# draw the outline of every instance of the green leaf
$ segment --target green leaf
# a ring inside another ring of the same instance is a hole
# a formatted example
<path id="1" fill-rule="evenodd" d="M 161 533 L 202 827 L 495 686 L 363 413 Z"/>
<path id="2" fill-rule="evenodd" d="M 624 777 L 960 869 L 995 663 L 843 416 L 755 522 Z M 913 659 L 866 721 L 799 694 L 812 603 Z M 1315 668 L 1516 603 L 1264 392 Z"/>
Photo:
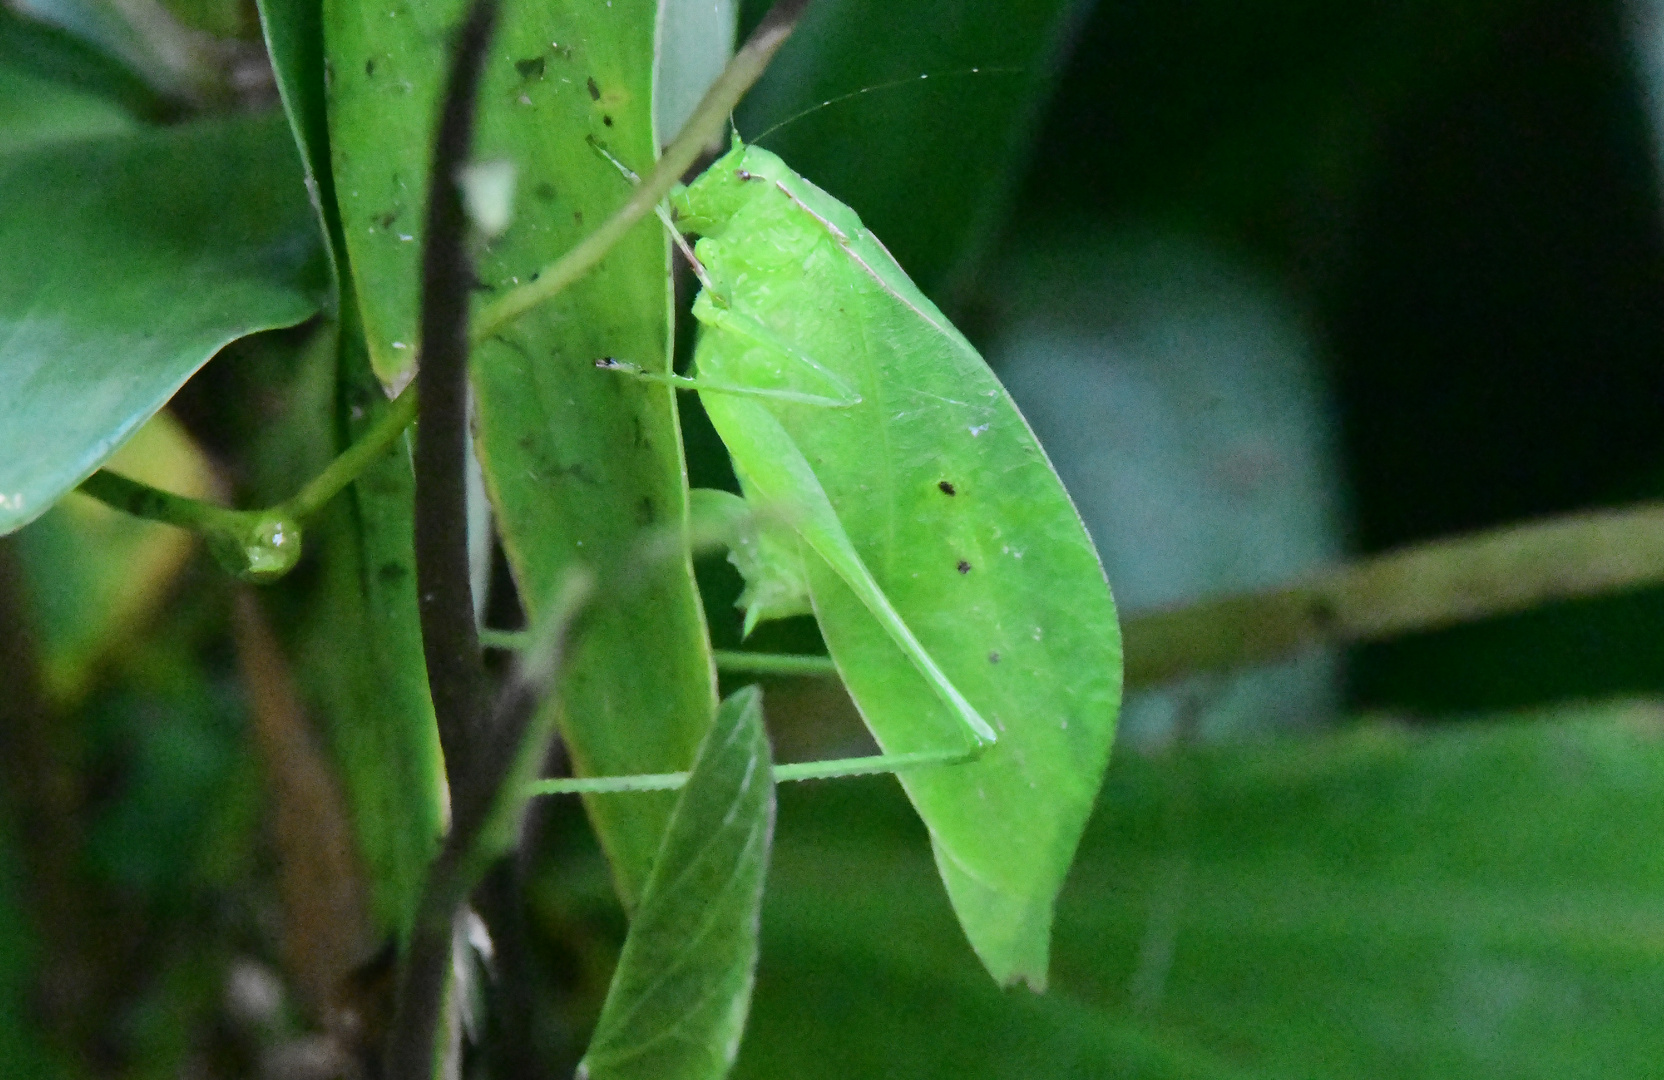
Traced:
<path id="1" fill-rule="evenodd" d="M 473 359 L 478 449 L 510 566 L 533 621 L 570 566 L 583 562 L 604 579 L 635 576 L 642 530 L 686 533 L 686 499 L 680 437 L 671 393 L 594 370 L 595 358 L 615 354 L 662 370 L 667 362 L 671 321 L 667 238 L 655 222 L 643 222 L 583 280 L 480 345 Z M 482 85 L 475 158 L 513 162 L 517 177 L 514 221 L 486 248 L 477 270 L 488 296 L 527 279 L 575 244 L 629 197 L 629 184 L 587 141 L 592 135 L 627 164 L 644 171 L 654 159 L 651 117 L 654 5 L 646 0 L 613 0 L 612 5 L 566 1 L 506 6 Z M 326 37 L 334 75 L 331 103 L 337 190 L 372 357 L 384 380 L 402 372 L 415 348 L 417 259 L 431 127 L 445 42 L 460 5 L 384 4 L 341 2 L 326 10 Z M 715 704 L 714 675 L 690 563 L 678 558 L 594 613 L 563 686 L 563 733 L 579 774 L 600 776 L 687 769 Z M 588 796 L 587 803 L 628 905 L 638 896 L 674 800 L 669 794 Z"/>
<path id="2" fill-rule="evenodd" d="M 1075 0 L 937 0 L 900 4 L 877 0 L 818 0 L 738 112 L 739 131 L 748 139 L 761 142 L 856 210 L 929 294 L 940 300 L 964 289 L 979 257 L 995 239 L 1038 128 L 1033 121 L 1053 86 L 1053 71 L 1083 5 Z M 823 102 L 855 94 L 808 114 L 759 139 L 763 131 Z"/>
<path id="3" fill-rule="evenodd" d="M 926 843 L 902 802 L 877 781 L 783 789 L 755 1008 L 736 1076 L 811 1079 L 869 1074 L 908 1080 L 971 1076 L 1371 1077 L 1386 1080 L 1527 1080 L 1646 1075 L 1664 1050 L 1653 1004 L 1664 991 L 1664 965 L 1653 942 L 1664 869 L 1649 823 L 1664 813 L 1664 745 L 1658 704 L 1642 702 L 1434 730 L 1382 723 L 1312 738 L 1116 758 L 1058 909 L 1053 987 L 1042 999 L 999 994 L 962 953 L 951 913 L 934 895 Z"/>
<path id="4" fill-rule="evenodd" d="M 444 814 L 444 774 L 427 683 L 416 601 L 412 536 L 413 478 L 407 445 L 401 440 L 308 524 L 308 543 L 318 552 L 323 571 L 310 582 L 285 582 L 299 617 L 281 627 L 346 788 L 358 843 L 371 883 L 372 916 L 379 932 L 403 937 L 408 931 L 429 861 L 438 845 Z M 289 430 L 273 434 L 263 449 L 266 503 L 284 499 L 366 431 L 388 406 L 369 361 L 353 294 L 339 296 L 340 322 L 324 328 L 318 345 L 334 355 L 334 364 L 320 364 L 315 356 L 292 391 Z M 262 0 L 259 9 L 273 67 L 338 284 L 348 277 L 330 164 L 321 2 Z M 248 396 L 264 396 L 270 389 L 257 386 Z"/>
<path id="5" fill-rule="evenodd" d="M 260 21 L 279 94 L 300 156 L 306 186 L 329 256 L 336 294 L 346 273 L 340 268 L 341 250 L 340 224 L 330 164 L 322 17 L 322 0 L 258 0 Z"/>
<path id="6" fill-rule="evenodd" d="M 408 447 L 400 441 L 308 522 L 306 560 L 296 572 L 258 591 L 340 780 L 370 886 L 371 919 L 382 940 L 407 933 L 429 862 L 438 846 L 444 815 L 444 776 L 424 664 L 415 593 L 411 471 Z M 388 404 L 353 334 L 324 321 L 300 348 L 291 336 L 271 335 L 248 343 L 228 383 L 226 418 L 239 420 L 246 450 L 238 464 L 249 502 L 268 505 L 291 494 L 353 440 Z M 281 403 L 282 423 L 269 423 L 269 403 Z"/>
<path id="7" fill-rule="evenodd" d="M 112 650 L 135 639 L 164 600 L 196 544 L 190 532 L 121 514 L 86 496 L 71 496 L 16 535 L 19 556 L 29 575 L 35 634 L 39 643 L 43 682 L 56 700 L 72 704 L 81 700 L 99 666 Z M 163 411 L 152 418 L 118 453 L 111 464 L 123 474 L 179 494 L 206 499 L 213 485 L 209 462 L 171 415 Z"/>
<path id="8" fill-rule="evenodd" d="M 762 897 L 776 809 L 770 755 L 762 720 L 760 690 L 747 686 L 723 702 L 677 802 L 624 946 L 590 1046 L 577 1072 L 580 1080 L 716 1080 L 727 1075 L 737 1053 L 753 988 Z"/>
<path id="9" fill-rule="evenodd" d="M 14 13 L 11 8 L 0 8 L 0 55 L 5 66 L 50 86 L 53 98 L 65 94 L 95 98 L 117 105 L 127 117 L 158 118 L 170 111 L 153 90 L 129 69 L 62 29 Z M 28 101 L 17 103 L 26 110 L 33 110 L 39 104 Z M 2 144 L 8 149 L 21 149 L 20 143 Z"/>
<path id="10" fill-rule="evenodd" d="M 134 125 L 133 117 L 113 101 L 39 75 L 13 63 L 0 50 L 0 139 L 4 140 L 5 152 L 15 152 L 31 146 L 63 140 L 114 134 L 130 130 Z"/>
<path id="11" fill-rule="evenodd" d="M 0 156 L 0 329 L 0 377 L 11 389 L 0 401 L 0 534 L 32 520 L 109 458 L 219 347 L 248 333 L 302 322 L 318 308 L 312 265 L 317 246 L 292 145 L 277 115 L 65 143 Z"/>

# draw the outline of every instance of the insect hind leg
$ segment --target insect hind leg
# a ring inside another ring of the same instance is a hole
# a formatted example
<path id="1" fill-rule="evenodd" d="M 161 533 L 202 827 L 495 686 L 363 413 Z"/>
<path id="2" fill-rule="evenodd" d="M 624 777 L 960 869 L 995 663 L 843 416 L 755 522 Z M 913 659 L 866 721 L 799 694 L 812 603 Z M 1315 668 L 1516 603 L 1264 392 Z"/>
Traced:
<path id="1" fill-rule="evenodd" d="M 861 403 L 861 396 L 843 378 L 800 349 L 785 340 L 757 320 L 721 303 L 709 291 L 701 293 L 694 303 L 692 313 L 697 321 L 711 329 L 723 331 L 780 354 L 802 369 L 812 373 L 831 392 L 820 401 L 833 407 L 849 407 Z"/>
<path id="2" fill-rule="evenodd" d="M 601 357 L 594 362 L 597 369 L 614 372 L 640 381 L 669 386 L 678 390 L 718 393 L 752 397 L 820 407 L 846 407 L 859 402 L 859 397 L 849 400 L 784 389 L 742 385 L 648 370 L 639 365 L 612 357 Z"/>

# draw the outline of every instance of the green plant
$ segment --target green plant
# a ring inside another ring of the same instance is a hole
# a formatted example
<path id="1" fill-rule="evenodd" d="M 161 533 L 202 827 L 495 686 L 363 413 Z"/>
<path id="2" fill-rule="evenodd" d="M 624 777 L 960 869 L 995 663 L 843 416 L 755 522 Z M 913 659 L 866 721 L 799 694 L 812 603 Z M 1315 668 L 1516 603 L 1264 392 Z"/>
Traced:
<path id="1" fill-rule="evenodd" d="M 703 846 L 768 766 L 755 694 L 729 698 L 711 729 L 712 663 L 691 574 L 688 496 L 672 395 L 595 371 L 593 358 L 622 354 L 662 381 L 668 364 L 665 237 L 637 227 L 722 124 L 796 22 L 802 4 L 781 4 L 727 66 L 649 178 L 633 195 L 608 169 L 652 156 L 656 7 L 475 4 L 457 31 L 449 83 L 439 62 L 456 7 L 396 9 L 270 4 L 262 10 L 272 61 L 322 232 L 319 246 L 300 243 L 299 203 L 258 207 L 229 250 L 212 233 L 170 243 L 130 236 L 113 294 L 88 313 L 76 282 L 43 288 L 25 271 L 6 288 L 14 311 L 56 305 L 79 318 L 8 350 L 41 374 L 18 402 L 6 512 L 16 528 L 55 500 L 170 398 L 184 377 L 228 340 L 323 312 L 310 339 L 334 345 L 339 453 L 297 493 L 269 510 L 228 510 L 109 472 L 92 473 L 80 490 L 128 512 L 203 532 L 216 559 L 235 576 L 270 583 L 293 571 L 320 520 L 330 563 L 361 568 L 336 575 L 308 600 L 319 611 L 351 614 L 312 625 L 320 653 L 347 651 L 331 634 L 368 631 L 381 643 L 359 669 L 318 682 L 340 753 L 378 922 L 397 942 L 398 1000 L 386 1046 L 392 1076 L 429 1075 L 450 1045 L 444 1021 L 454 920 L 493 862 L 515 849 L 517 823 L 558 723 L 622 896 L 637 916 L 587 1069 L 591 1076 L 631 1075 L 643 1050 L 673 1035 L 672 1075 L 721 1075 L 733 1061 L 753 967 L 772 799 L 745 796 L 747 841 L 725 854 Z M 815 773 L 910 766 L 906 784 L 932 828 L 942 873 L 973 945 L 999 981 L 1044 987 L 1051 908 L 1104 767 L 1117 702 L 1119 652 L 1113 608 L 1086 535 L 1033 438 L 972 350 L 844 206 L 752 151 L 728 158 L 677 199 L 722 290 L 707 287 L 693 311 L 707 323 L 702 372 L 726 356 L 727 385 L 696 382 L 734 455 L 748 502 L 711 527 L 744 553 L 751 542 L 773 553 L 746 565 L 783 606 L 751 608 L 747 621 L 810 610 L 889 757 Z M 538 629 L 494 705 L 474 624 L 465 473 L 470 383 L 478 412 L 475 443 L 527 615 Z M 123 318 L 159 341 L 121 397 L 79 411 L 58 445 L 25 448 L 72 391 L 63 357 L 106 361 Z M 464 163 L 500 154 L 522 196 L 491 228 L 465 210 Z M 119 136 L 106 152 L 153 198 L 156 164 L 177 165 L 178 137 Z M 721 191 L 768 175 L 768 195 L 786 192 L 788 216 L 765 226 L 742 221 Z M 36 183 L 43 162 L 87 168 L 78 142 L 11 158 L 11 184 Z M 283 190 L 284 156 L 270 121 L 226 130 L 272 153 L 259 191 Z M 750 883 L 709 946 L 702 913 L 744 871 Z M 186 129 L 186 150 L 240 169 L 219 128 Z M 629 779 L 686 767 L 706 743 L 678 801 Z M 894 505 L 865 498 L 873 438 L 896 447 L 878 466 Z M 807 250 L 823 239 L 844 254 L 837 285 L 805 271 L 824 261 Z M 668 957 L 689 970 L 671 994 L 637 955 Z M 443 763 L 451 822 L 429 860 Z M 841 401 L 788 388 L 806 375 L 851 390 Z M 86 226 L 86 208 L 73 205 L 27 228 Z M 398 688 L 386 708 L 359 709 L 379 675 Z M 790 229 L 800 264 L 769 261 Z M 470 318 L 476 275 L 493 293 Z M 660 662 L 624 663 L 650 640 Z M 848 385 L 809 354 L 835 355 Z M 810 318 L 818 294 L 838 315 Z"/>

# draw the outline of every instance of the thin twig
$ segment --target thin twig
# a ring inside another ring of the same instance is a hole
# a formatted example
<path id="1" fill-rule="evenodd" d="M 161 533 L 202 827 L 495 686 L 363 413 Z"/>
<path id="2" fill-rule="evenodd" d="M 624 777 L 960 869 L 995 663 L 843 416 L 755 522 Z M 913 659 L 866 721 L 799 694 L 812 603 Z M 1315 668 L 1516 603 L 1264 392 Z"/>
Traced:
<path id="1" fill-rule="evenodd" d="M 637 187 L 622 208 L 568 253 L 539 272 L 535 280 L 523 284 L 484 307 L 475 321 L 474 340 L 484 339 L 531 308 L 545 302 L 593 267 L 629 229 L 652 211 L 690 169 L 710 142 L 720 135 L 734 107 L 765 70 L 771 58 L 792 31 L 810 0 L 779 0 L 710 87 L 674 141 L 668 146 L 646 181 Z"/>
<path id="2" fill-rule="evenodd" d="M 456 175 L 469 154 L 478 88 L 487 48 L 498 13 L 498 0 L 474 0 L 456 40 L 432 157 L 422 270 L 420 417 L 415 450 L 415 555 L 419 613 L 428 681 L 453 805 L 452 828 L 432 867 L 403 962 L 394 1022 L 389 1034 L 386 1073 L 392 1080 L 431 1080 L 451 947 L 451 922 L 466 892 L 452 896 L 459 824 L 456 808 L 459 798 L 473 803 L 468 784 L 474 779 L 473 744 L 485 715 L 487 680 L 475 625 L 467 547 L 465 491 L 468 329 L 470 267 L 464 245 L 466 222 Z"/>
<path id="3" fill-rule="evenodd" d="M 1664 582 L 1664 504 L 1652 503 L 1624 509 L 1582 513 L 1460 537 L 1442 539 L 1367 558 L 1292 587 L 1224 597 L 1176 609 L 1131 617 L 1124 626 L 1127 685 L 1153 685 L 1196 672 L 1233 668 L 1272 660 L 1318 644 L 1376 640 L 1502 615 L 1561 600 L 1589 597 Z"/>

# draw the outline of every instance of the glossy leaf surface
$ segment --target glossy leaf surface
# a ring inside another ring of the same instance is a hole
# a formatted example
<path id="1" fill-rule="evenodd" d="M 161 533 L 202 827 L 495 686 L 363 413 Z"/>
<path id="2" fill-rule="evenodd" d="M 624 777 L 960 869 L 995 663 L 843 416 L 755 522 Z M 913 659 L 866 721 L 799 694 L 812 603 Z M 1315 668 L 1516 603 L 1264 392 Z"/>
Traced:
<path id="1" fill-rule="evenodd" d="M 677 202 L 686 226 L 703 234 L 697 248 L 729 314 L 710 314 L 695 357 L 700 379 L 827 396 L 838 379 L 861 398 L 854 406 L 826 407 L 707 391 L 701 398 L 751 494 L 797 529 L 819 558 L 805 556 L 815 611 L 832 657 L 877 740 L 888 754 L 962 747 L 978 713 L 999 741 L 973 764 L 903 773 L 902 781 L 932 833 L 942 875 L 970 940 L 997 981 L 1045 984 L 1051 907 L 1096 794 L 1113 734 L 1120 684 L 1119 634 L 1113 603 L 1090 540 L 1050 464 L 1010 400 L 974 349 L 922 294 L 849 208 L 800 178 L 773 155 L 750 146 L 720 159 Z"/>
<path id="2" fill-rule="evenodd" d="M 668 239 L 655 222 L 644 222 L 583 280 L 485 341 L 473 358 L 478 450 L 511 568 L 533 622 L 568 567 L 581 562 L 603 575 L 641 576 L 637 538 L 654 529 L 678 538 L 686 529 L 685 486 L 677 421 L 669 390 L 625 382 L 593 368 L 595 358 L 613 354 L 659 369 L 667 363 L 670 326 Z M 573 246 L 629 196 L 629 183 L 587 142 L 592 136 L 640 171 L 654 160 L 651 113 L 655 7 L 646 0 L 615 0 L 611 5 L 571 2 L 506 5 L 482 84 L 475 159 L 511 161 L 516 173 L 515 217 L 505 233 L 485 249 L 476 269 L 488 295 L 525 280 Z M 326 8 L 326 38 L 334 73 L 331 107 L 337 191 L 373 360 L 384 379 L 397 376 L 413 350 L 422 193 L 444 44 L 460 5 L 338 2 Z M 564 734 L 578 772 L 600 776 L 686 769 L 715 705 L 714 675 L 690 565 L 684 558 L 656 564 L 637 587 L 595 611 L 564 685 Z M 640 892 L 674 800 L 654 795 L 592 796 L 588 803 L 628 905 Z"/>
<path id="3" fill-rule="evenodd" d="M 755 975 L 760 911 L 775 814 L 770 752 L 762 721 L 760 691 L 748 686 L 723 702 L 678 800 L 626 940 L 596 1030 L 577 1076 L 593 1080 L 718 1080 L 728 1073 L 739 1047 Z"/>
<path id="4" fill-rule="evenodd" d="M 296 324 L 317 310 L 316 237 L 292 143 L 279 115 L 270 115 L 65 143 L 0 156 L 0 206 L 30 208 L 0 221 L 0 377 L 10 389 L 0 402 L 0 534 L 30 521 L 101 464 L 172 396 L 181 384 L 227 342 L 259 330 Z"/>

